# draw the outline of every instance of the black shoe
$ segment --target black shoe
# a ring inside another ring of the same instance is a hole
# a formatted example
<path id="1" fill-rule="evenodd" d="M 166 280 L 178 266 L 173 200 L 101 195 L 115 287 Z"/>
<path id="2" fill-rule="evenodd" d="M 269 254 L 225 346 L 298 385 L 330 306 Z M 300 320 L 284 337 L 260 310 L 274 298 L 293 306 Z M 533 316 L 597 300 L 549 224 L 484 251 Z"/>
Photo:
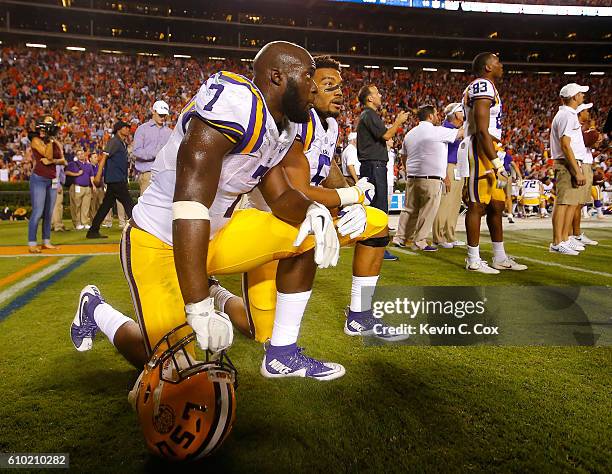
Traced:
<path id="1" fill-rule="evenodd" d="M 387 250 L 385 250 L 384 256 L 384 260 L 387 261 L 396 261 L 400 258 L 392 254 Z"/>
<path id="2" fill-rule="evenodd" d="M 406 248 L 406 245 L 403 243 L 392 242 L 392 244 L 394 247 L 401 248 Z"/>
<path id="3" fill-rule="evenodd" d="M 102 239 L 109 238 L 107 237 L 109 236 L 100 234 L 99 231 L 94 232 L 88 231 L 86 235 L 86 238 L 89 239 Z"/>

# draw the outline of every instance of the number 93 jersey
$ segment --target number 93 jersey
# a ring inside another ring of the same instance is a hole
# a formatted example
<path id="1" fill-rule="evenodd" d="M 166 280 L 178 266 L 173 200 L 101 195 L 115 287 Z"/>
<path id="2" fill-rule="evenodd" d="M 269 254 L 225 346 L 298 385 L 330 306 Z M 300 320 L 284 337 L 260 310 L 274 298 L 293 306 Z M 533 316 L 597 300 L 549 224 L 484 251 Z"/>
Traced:
<path id="1" fill-rule="evenodd" d="M 210 207 L 211 231 L 210 238 L 229 221 L 242 195 L 249 192 L 257 185 L 268 170 L 280 162 L 294 141 L 299 125 L 287 121 L 287 126 L 280 134 L 272 116 L 267 108 L 263 95 L 253 83 L 245 77 L 226 71 L 222 71 L 210 77 L 180 113 L 177 124 L 165 146 L 159 151 L 153 164 L 151 184 L 140 198 L 133 211 L 133 218 L 138 226 L 168 244 L 172 246 L 172 205 L 176 180 L 177 153 L 185 134 L 192 120 L 200 120 L 224 135 L 235 146 L 223 159 L 216 197 Z"/>
<path id="2" fill-rule="evenodd" d="M 330 117 L 326 119 L 326 127 L 325 129 L 319 116 L 313 108 L 311 108 L 309 121 L 300 125 L 296 139 L 302 142 L 304 146 L 304 153 L 307 158 L 309 163 L 311 184 L 315 186 L 319 186 L 329 174 L 331 163 L 333 158 L 338 137 L 338 125 L 335 119 Z"/>
<path id="3" fill-rule="evenodd" d="M 500 141 L 502 133 L 502 104 L 500 96 L 495 86 L 490 80 L 482 78 L 477 78 L 468 85 L 463 94 L 463 98 L 462 102 L 465 118 L 464 128 L 466 137 L 470 137 L 476 134 L 476 124 L 474 112 L 474 104 L 475 100 L 484 98 L 491 100 L 488 130 L 491 136 Z"/>

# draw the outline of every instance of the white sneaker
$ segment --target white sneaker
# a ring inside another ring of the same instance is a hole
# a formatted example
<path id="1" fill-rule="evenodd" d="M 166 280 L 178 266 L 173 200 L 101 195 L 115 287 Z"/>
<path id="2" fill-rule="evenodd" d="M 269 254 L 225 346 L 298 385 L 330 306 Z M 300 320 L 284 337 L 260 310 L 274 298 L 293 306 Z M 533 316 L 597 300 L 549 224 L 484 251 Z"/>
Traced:
<path id="1" fill-rule="evenodd" d="M 435 244 L 439 247 L 447 249 L 450 249 L 454 247 L 454 243 L 442 242 L 440 243 Z"/>
<path id="2" fill-rule="evenodd" d="M 576 241 L 577 239 L 581 244 L 586 245 L 590 245 L 594 246 L 598 245 L 598 241 L 593 240 L 589 238 L 583 233 L 580 236 L 576 237 Z"/>
<path id="3" fill-rule="evenodd" d="M 506 257 L 506 260 L 497 261 L 494 257 L 492 267 L 499 270 L 507 270 L 522 271 L 528 268 L 526 265 L 517 263 L 511 257 Z"/>
<path id="4" fill-rule="evenodd" d="M 452 244 L 454 247 L 465 246 L 466 244 L 466 242 L 459 240 L 455 240 L 457 241 L 452 242 Z"/>
<path id="5" fill-rule="evenodd" d="M 84 226 L 79 224 L 79 225 L 76 226 L 76 230 L 83 230 L 84 228 Z"/>
<path id="6" fill-rule="evenodd" d="M 566 242 L 562 242 L 557 245 L 556 246 L 551 243 L 549 247 L 549 252 L 575 256 L 579 255 L 579 252 L 569 247 Z"/>
<path id="7" fill-rule="evenodd" d="M 498 274 L 501 272 L 498 270 L 490 267 L 486 261 L 481 259 L 481 260 L 474 262 L 470 264 L 467 258 L 466 261 L 466 270 L 471 271 L 478 272 L 486 274 Z"/>
<path id="8" fill-rule="evenodd" d="M 564 242 L 573 250 L 580 252 L 585 250 L 585 246 L 578 240 L 573 236 L 570 236 L 567 241 Z"/>
<path id="9" fill-rule="evenodd" d="M 92 227 L 90 225 L 86 225 L 83 227 L 87 230 L 88 230 Z"/>

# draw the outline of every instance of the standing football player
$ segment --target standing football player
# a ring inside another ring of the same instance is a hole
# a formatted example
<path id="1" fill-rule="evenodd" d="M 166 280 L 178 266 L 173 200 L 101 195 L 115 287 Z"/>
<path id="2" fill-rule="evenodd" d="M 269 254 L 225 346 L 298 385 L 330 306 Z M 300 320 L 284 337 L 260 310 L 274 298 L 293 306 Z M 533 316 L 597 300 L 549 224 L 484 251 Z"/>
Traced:
<path id="1" fill-rule="evenodd" d="M 468 244 L 468 254 L 466 262 L 466 270 L 489 274 L 497 274 L 502 270 L 527 270 L 525 265 L 519 264 L 507 256 L 504 250 L 502 217 L 505 205 L 505 196 L 504 189 L 508 175 L 503 162 L 497 155 L 495 144 L 501 143 L 502 127 L 502 101 L 494 83 L 503 76 L 503 66 L 496 54 L 484 51 L 474 58 L 472 68 L 477 77 L 468 85 L 463 95 L 463 105 L 465 113 L 465 138 L 460 146 L 460 151 L 468 157 L 470 174 L 468 183 L 469 201 L 465 221 Z M 479 243 L 481 219 L 485 215 L 490 233 L 493 247 L 493 258 L 492 267 L 480 257 Z"/>
<path id="2" fill-rule="evenodd" d="M 233 340 L 232 324 L 226 314 L 215 310 L 207 275 L 243 273 L 280 257 L 276 283 L 282 301 L 278 303 L 279 311 L 301 319 L 312 288 L 315 263 L 323 268 L 336 265 L 340 245 L 329 211 L 290 186 L 283 170 L 277 166 L 294 142 L 298 127 L 294 122 L 305 122 L 316 87 L 313 80 L 315 65 L 309 53 L 299 46 L 285 42 L 273 42 L 263 47 L 254 60 L 254 80 L 225 71 L 212 75 L 183 110 L 168 142 L 158 154 L 152 169 L 152 181 L 134 209 L 133 219 L 124 231 L 121 244 L 122 265 L 129 284 L 140 327 L 103 301 L 96 287 L 89 285 L 81 292 L 80 304 L 71 329 L 73 343 L 78 350 L 89 350 L 97 329 L 103 331 L 125 358 L 140 368 L 147 362 L 155 345 L 167 334 L 187 321 L 195 333 L 202 349 L 217 352 L 228 348 Z M 318 361 L 295 350 L 293 354 L 302 376 L 324 381 L 342 376 L 345 368 L 338 364 Z M 249 209 L 234 212 L 242 196 L 257 187 L 273 213 Z"/>

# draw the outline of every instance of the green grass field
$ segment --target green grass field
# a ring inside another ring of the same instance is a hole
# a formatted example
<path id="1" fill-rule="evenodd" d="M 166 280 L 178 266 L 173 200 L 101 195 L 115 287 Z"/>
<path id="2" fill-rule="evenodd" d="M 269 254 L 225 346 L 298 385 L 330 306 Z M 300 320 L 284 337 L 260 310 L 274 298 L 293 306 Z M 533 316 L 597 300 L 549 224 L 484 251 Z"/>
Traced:
<path id="1" fill-rule="evenodd" d="M 179 468 L 203 472 L 212 468 L 225 472 L 452 472 L 456 471 L 545 472 L 612 472 L 612 350 L 608 347 L 491 347 L 372 346 L 343 334 L 343 309 L 349 298 L 352 250 L 343 250 L 338 268 L 318 272 L 312 298 L 307 309 L 299 342 L 309 354 L 345 364 L 347 376 L 327 383 L 300 379 L 265 380 L 259 373 L 263 347 L 237 334 L 230 355 L 239 372 L 240 384 L 237 394 L 237 417 L 232 434 L 219 453 L 199 465 Z M 108 302 L 121 311 L 132 316 L 132 304 L 117 255 L 92 257 L 0 319 L 0 452 L 68 452 L 75 472 L 126 472 L 168 471 L 169 467 L 148 455 L 126 397 L 137 375 L 101 334 L 92 351 L 78 354 L 69 341 L 69 331 L 80 289 L 87 283 L 97 284 Z M 507 252 L 530 266 L 530 270 L 491 277 L 463 271 L 464 250 L 455 249 L 424 255 L 399 254 L 401 261 L 384 264 L 380 285 L 430 286 L 547 285 L 555 286 L 612 285 L 612 236 L 608 229 L 589 230 L 589 237 L 600 239 L 600 246 L 588 249 L 580 258 L 551 255 L 546 249 L 550 231 L 508 232 Z M 24 223 L 0 223 L 0 245 L 24 245 L 26 232 Z M 40 257 L 0 258 L 0 280 L 27 266 Z M 68 251 L 70 243 L 86 243 L 82 233 L 54 234 L 54 241 Z M 227 288 L 239 292 L 238 276 L 221 278 Z M 33 288 L 26 286 L 9 301 L 0 301 L 0 311 Z M 105 242 L 118 242 L 119 232 L 115 228 Z M 482 243 L 483 256 L 490 258 L 490 245 Z"/>

